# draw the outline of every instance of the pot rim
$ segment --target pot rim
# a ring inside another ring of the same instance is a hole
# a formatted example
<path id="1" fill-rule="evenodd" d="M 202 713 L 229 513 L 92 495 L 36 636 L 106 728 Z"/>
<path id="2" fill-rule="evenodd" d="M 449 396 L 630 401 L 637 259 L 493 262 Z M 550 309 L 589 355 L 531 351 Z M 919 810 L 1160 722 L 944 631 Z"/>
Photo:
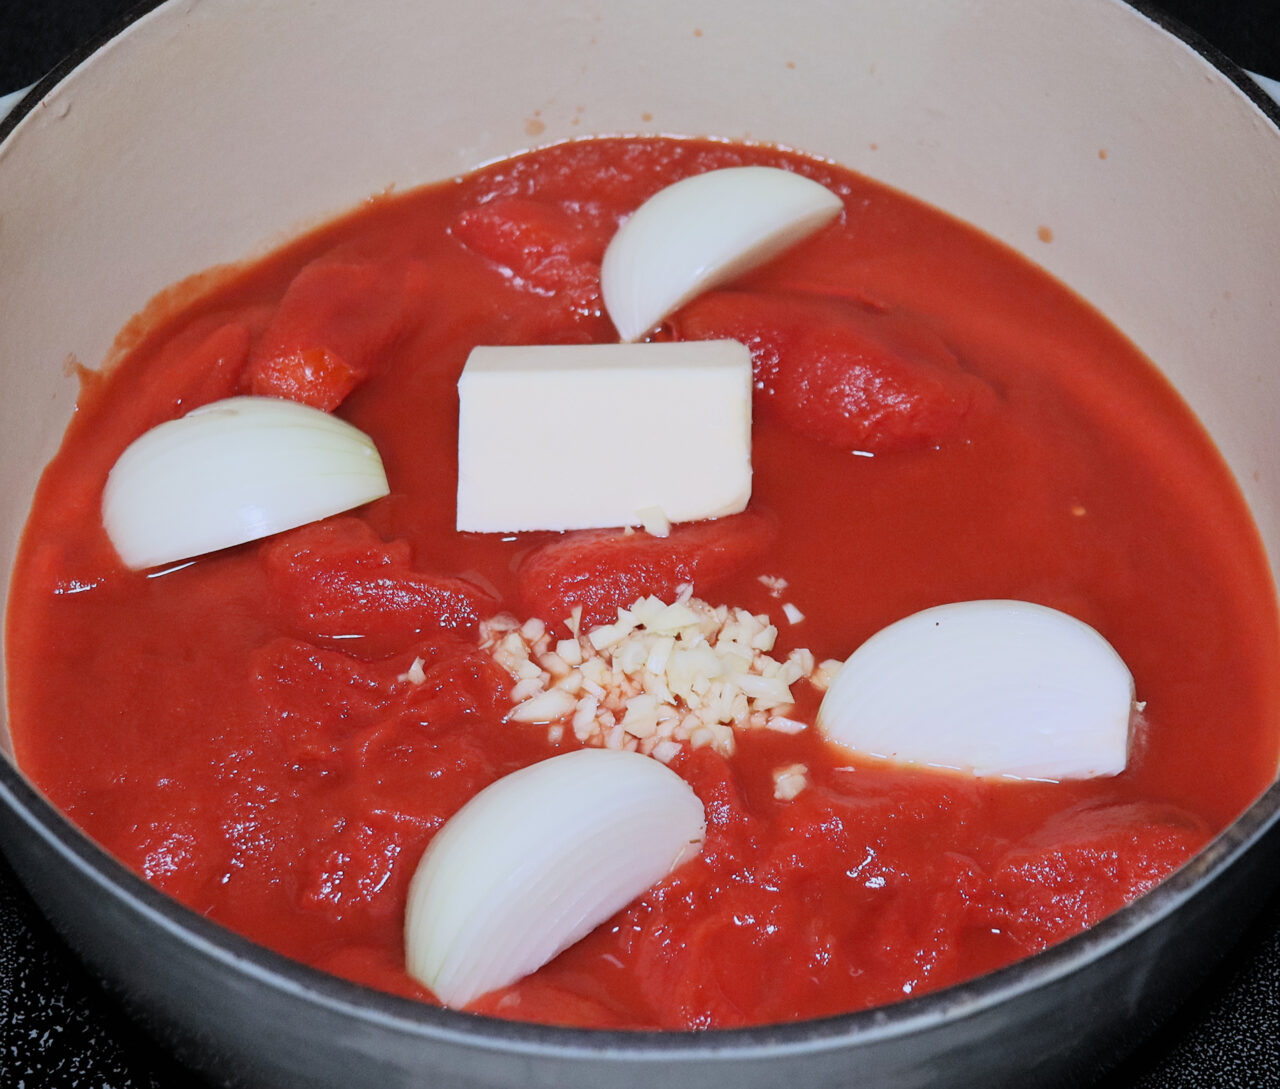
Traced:
<path id="1" fill-rule="evenodd" d="M 520 1022 L 437 1007 L 343 979 L 278 954 L 191 910 L 136 875 L 86 836 L 30 783 L 7 752 L 0 760 L 0 803 L 62 859 L 104 893 L 181 942 L 228 968 L 284 995 L 427 1042 L 452 1042 L 518 1056 L 649 1061 L 779 1057 L 832 1050 L 906 1036 L 974 1016 L 1020 995 L 1048 987 L 1141 935 L 1181 908 L 1280 824 L 1280 777 L 1188 863 L 1152 890 L 1082 933 L 1003 968 L 953 986 L 884 1006 L 824 1018 L 737 1028 L 686 1030 L 590 1029 Z M 36 82 L 0 121 L 0 143 L 69 73 L 166 0 L 143 0 L 74 50 Z M 1146 0 L 1112 0 L 1129 7 L 1188 46 L 1241 90 L 1280 129 L 1280 107 L 1245 71 L 1204 38 Z"/>

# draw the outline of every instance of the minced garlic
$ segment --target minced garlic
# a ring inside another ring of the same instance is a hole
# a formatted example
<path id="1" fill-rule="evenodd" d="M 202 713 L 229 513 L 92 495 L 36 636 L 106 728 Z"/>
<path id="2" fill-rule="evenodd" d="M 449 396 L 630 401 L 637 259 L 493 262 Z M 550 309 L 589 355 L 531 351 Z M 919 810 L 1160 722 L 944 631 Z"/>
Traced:
<path id="1" fill-rule="evenodd" d="M 415 657 L 412 663 L 407 671 L 396 678 L 398 682 L 407 682 L 416 685 L 420 685 L 426 682 L 426 675 L 424 669 L 425 662 L 423 658 L 419 657 Z"/>
<path id="2" fill-rule="evenodd" d="M 744 609 L 715 606 L 693 597 L 691 587 L 682 586 L 672 604 L 649 595 L 618 611 L 616 621 L 582 632 L 571 622 L 574 638 L 554 640 L 541 620 L 520 621 L 506 613 L 481 624 L 480 644 L 513 678 L 511 721 L 546 725 L 557 740 L 567 724 L 579 741 L 591 746 L 639 751 L 667 763 L 685 746 L 696 748 L 709 745 L 727 756 L 735 750 L 735 730 L 764 729 L 797 734 L 809 726 L 791 715 L 795 705 L 790 686 L 803 678 L 824 689 L 839 662 L 817 663 L 809 649 L 795 649 L 782 661 L 771 656 L 778 632 L 766 615 L 754 615 Z"/>
<path id="3" fill-rule="evenodd" d="M 761 575 L 758 580 L 769 592 L 772 597 L 776 598 L 780 598 L 782 594 L 787 588 L 789 584 L 787 580 L 779 576 Z"/>
<path id="4" fill-rule="evenodd" d="M 796 763 L 775 769 L 772 775 L 774 783 L 774 798 L 780 801 L 790 801 L 800 794 L 808 784 L 808 766 L 802 763 Z"/>

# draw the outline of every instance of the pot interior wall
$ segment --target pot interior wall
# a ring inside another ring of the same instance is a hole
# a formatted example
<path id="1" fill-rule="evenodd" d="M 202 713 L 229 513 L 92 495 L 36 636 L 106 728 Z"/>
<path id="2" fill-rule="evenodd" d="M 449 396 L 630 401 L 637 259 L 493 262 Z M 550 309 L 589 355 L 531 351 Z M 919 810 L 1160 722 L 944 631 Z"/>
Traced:
<path id="1" fill-rule="evenodd" d="M 1274 254 L 1280 251 L 1280 133 L 1240 90 L 1190 49 L 1117 0 L 967 0 L 816 0 L 782 7 L 769 0 L 659 0 L 629 5 L 593 0 L 511 6 L 499 0 L 452 3 L 388 0 L 372 8 L 331 0 L 184 0 L 156 8 L 55 87 L 0 146 L 0 362 L 3 371 L 0 565 L 6 572 L 39 470 L 52 454 L 75 399 L 66 359 L 97 365 L 108 357 L 116 329 L 157 292 L 192 272 L 255 254 L 374 192 L 446 177 L 522 148 L 597 133 L 678 133 L 781 143 L 844 162 L 978 224 L 1048 268 L 1105 312 L 1166 370 L 1219 441 L 1276 556 L 1280 554 L 1280 458 L 1274 346 L 1280 343 L 1280 308 L 1274 304 Z"/>

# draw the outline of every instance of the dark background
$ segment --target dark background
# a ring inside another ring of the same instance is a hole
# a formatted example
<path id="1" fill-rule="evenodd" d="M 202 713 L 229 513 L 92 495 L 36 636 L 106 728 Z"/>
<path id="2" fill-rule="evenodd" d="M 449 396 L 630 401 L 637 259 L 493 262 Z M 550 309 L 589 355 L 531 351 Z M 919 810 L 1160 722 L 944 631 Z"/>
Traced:
<path id="1" fill-rule="evenodd" d="M 69 52 L 107 30 L 135 5 L 135 0 L 0 0 L 0 95 L 32 84 Z M 1280 0 L 1163 0 L 1159 3 L 1136 0 L 1135 5 L 1145 10 L 1163 12 L 1196 31 L 1240 66 L 1280 80 Z"/>
<path id="2" fill-rule="evenodd" d="M 0 859 L 0 1089 L 173 1089 L 198 1085 L 193 1075 L 175 1065 L 129 1022 L 64 949 Z M 1274 896 L 1240 946 L 1168 1022 L 1118 1067 L 1103 1075 L 1095 1089 L 1266 1089 L 1280 1086 L 1280 899 Z M 117 0 L 0 0 L 0 95 L 30 85 L 72 52 L 114 28 L 134 4 Z M 1280 80 L 1280 0 L 1165 0 L 1160 4 L 1138 3 L 1146 11 L 1170 15 L 1241 66 Z"/>

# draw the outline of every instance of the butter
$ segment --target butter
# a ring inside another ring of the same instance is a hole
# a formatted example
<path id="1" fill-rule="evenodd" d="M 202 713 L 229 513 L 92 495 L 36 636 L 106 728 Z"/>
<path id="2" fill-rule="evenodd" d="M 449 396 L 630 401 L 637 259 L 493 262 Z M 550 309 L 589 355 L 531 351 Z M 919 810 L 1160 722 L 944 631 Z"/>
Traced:
<path id="1" fill-rule="evenodd" d="M 472 350 L 459 380 L 459 464 L 456 525 L 459 531 L 492 532 L 576 529 L 684 522 L 728 515 L 745 509 L 751 495 L 751 364 L 748 349 L 734 340 L 677 343 L 479 347 Z"/>

